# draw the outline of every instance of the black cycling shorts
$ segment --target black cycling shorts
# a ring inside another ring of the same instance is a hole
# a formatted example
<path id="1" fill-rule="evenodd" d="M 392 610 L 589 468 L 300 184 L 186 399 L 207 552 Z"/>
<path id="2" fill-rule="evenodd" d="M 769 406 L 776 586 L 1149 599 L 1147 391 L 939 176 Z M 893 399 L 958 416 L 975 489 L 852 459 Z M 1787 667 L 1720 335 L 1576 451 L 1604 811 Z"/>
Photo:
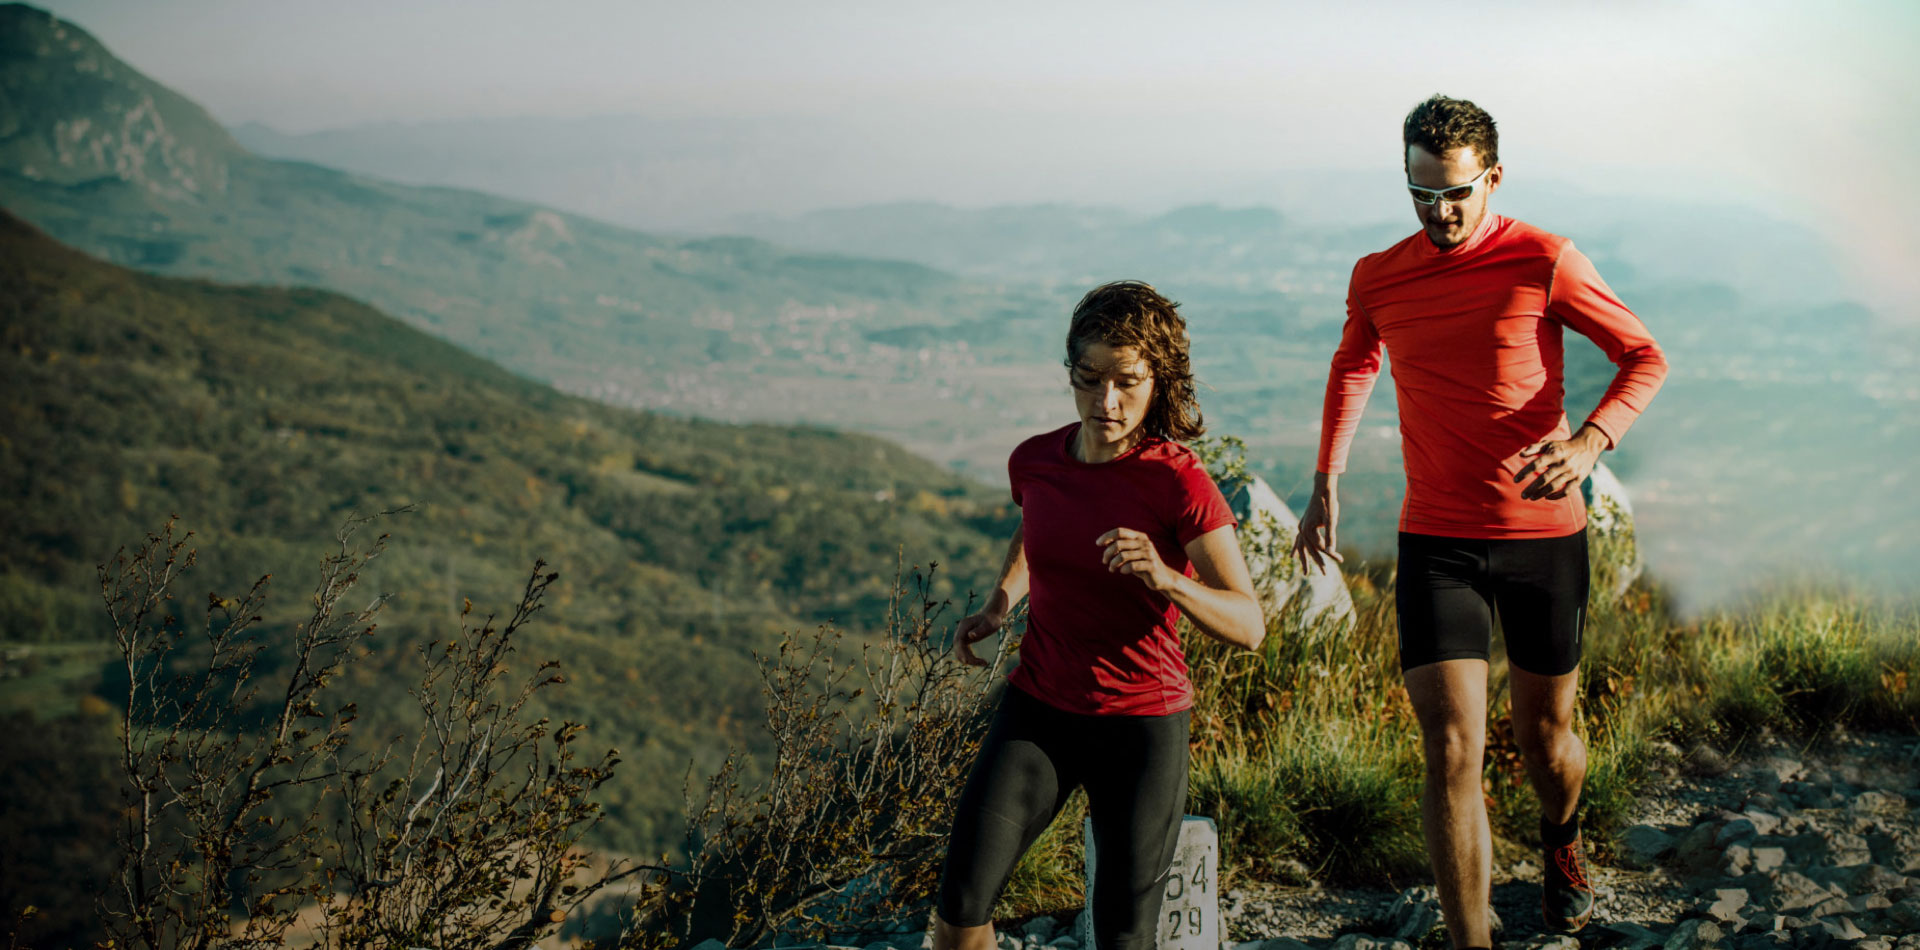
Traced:
<path id="1" fill-rule="evenodd" d="M 1538 539 L 1467 539 L 1400 532 L 1396 598 L 1402 670 L 1451 659 L 1488 658 L 1496 615 L 1511 665 L 1534 674 L 1557 676 L 1573 671 L 1580 661 L 1589 582 L 1589 562 L 1585 530 L 1565 537 Z"/>
<path id="2" fill-rule="evenodd" d="M 1103 950 L 1150 950 L 1186 802 L 1189 712 L 1157 716 L 1095 716 L 1060 711 L 1009 684 L 957 805 L 937 903 L 939 918 L 957 927 L 989 924 L 994 903 L 1021 856 L 1059 812 L 1074 787 L 1085 787 L 1098 855 L 1092 914 L 1095 944 Z"/>

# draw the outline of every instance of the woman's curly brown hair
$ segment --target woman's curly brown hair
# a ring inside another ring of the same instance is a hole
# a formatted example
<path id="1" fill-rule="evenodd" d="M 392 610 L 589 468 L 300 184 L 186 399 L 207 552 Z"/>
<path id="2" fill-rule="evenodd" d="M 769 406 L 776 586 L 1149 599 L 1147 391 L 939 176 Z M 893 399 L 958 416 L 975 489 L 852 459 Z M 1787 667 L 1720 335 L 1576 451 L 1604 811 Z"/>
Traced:
<path id="1" fill-rule="evenodd" d="M 1147 435 L 1182 442 L 1199 436 L 1205 431 L 1191 370 L 1187 329 L 1176 302 L 1168 300 L 1147 283 L 1128 279 L 1104 284 L 1087 293 L 1075 307 L 1066 339 L 1067 365 L 1071 370 L 1088 344 L 1098 342 L 1114 348 L 1135 347 L 1149 367 L 1155 382 L 1150 405 L 1142 426 Z"/>

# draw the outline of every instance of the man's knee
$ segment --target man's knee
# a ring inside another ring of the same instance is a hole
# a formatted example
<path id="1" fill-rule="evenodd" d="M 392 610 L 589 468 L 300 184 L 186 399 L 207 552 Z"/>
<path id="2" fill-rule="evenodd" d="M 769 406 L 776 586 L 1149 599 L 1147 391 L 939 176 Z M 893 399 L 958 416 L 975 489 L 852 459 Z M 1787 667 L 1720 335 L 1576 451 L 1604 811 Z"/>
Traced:
<path id="1" fill-rule="evenodd" d="M 1445 726 L 1428 732 L 1423 740 L 1427 774 L 1431 778 L 1451 785 L 1464 781 L 1476 783 L 1482 770 L 1484 751 L 1484 732 L 1464 724 Z"/>
<path id="2" fill-rule="evenodd" d="M 1553 763 L 1569 757 L 1581 742 L 1574 730 L 1571 715 L 1543 714 L 1514 718 L 1514 737 L 1519 750 L 1527 760 L 1538 763 Z"/>

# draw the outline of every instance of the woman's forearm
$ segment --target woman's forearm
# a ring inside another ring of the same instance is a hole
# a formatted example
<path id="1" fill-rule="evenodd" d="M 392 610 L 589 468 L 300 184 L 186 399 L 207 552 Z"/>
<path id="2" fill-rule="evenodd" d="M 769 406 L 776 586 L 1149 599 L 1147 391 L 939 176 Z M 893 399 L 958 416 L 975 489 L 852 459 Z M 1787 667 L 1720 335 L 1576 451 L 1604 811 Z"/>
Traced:
<path id="1" fill-rule="evenodd" d="M 1265 637 L 1264 617 L 1260 605 L 1254 597 L 1238 591 L 1213 588 L 1192 577 L 1182 575 L 1164 592 L 1202 633 L 1228 644 L 1246 649 L 1256 649 Z"/>
<path id="2" fill-rule="evenodd" d="M 1029 577 L 1024 550 L 1024 519 L 1016 527 L 1008 546 L 994 589 L 990 594 L 984 612 L 996 613 L 1004 618 L 1028 593 Z"/>

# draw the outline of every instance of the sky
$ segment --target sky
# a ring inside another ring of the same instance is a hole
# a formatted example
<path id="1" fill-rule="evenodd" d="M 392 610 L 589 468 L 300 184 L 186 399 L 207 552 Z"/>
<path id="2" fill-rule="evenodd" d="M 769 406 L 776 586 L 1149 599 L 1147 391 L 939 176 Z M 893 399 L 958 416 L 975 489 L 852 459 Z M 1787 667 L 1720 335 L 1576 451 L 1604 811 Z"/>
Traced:
<path id="1" fill-rule="evenodd" d="M 1479 102 L 1500 122 L 1508 174 L 1544 173 L 1594 192 L 1730 200 L 1815 229 L 1839 246 L 1870 305 L 1920 323 L 1920 199 L 1906 166 L 1920 146 L 1920 4 L 1902 0 L 1413 4 L 1049 2 L 675 2 L 454 0 L 295 2 L 277 0 L 55 0 L 49 8 L 89 30 L 137 68 L 193 98 L 227 124 L 259 121 L 286 132 L 483 117 L 642 115 L 657 117 L 852 120 L 899 133 L 887 141 L 859 141 L 864 161 L 893 171 L 886 194 L 831 193 L 834 201 L 926 199 L 973 205 L 1098 198 L 1100 187 L 1153 191 L 1155 183 L 1264 181 L 1305 169 L 1395 171 L 1398 120 L 1413 103 L 1437 90 Z"/>

